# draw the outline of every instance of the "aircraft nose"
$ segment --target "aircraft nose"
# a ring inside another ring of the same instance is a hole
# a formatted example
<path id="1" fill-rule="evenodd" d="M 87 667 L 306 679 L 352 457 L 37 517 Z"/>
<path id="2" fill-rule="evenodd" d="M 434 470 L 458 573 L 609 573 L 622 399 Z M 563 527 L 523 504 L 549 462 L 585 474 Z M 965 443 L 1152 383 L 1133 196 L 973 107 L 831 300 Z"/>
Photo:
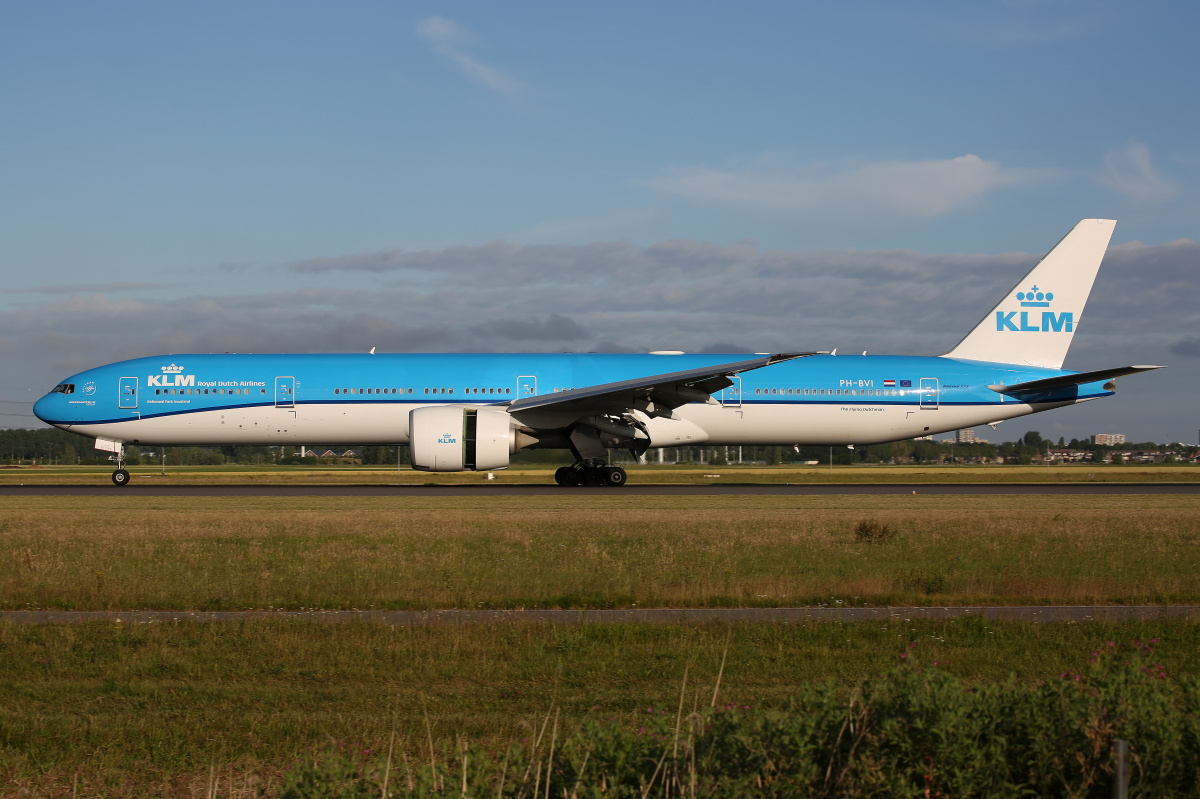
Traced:
<path id="1" fill-rule="evenodd" d="M 51 414 L 52 396 L 48 394 L 34 403 L 33 410 L 34 415 L 43 422 L 52 423 L 50 418 Z"/>

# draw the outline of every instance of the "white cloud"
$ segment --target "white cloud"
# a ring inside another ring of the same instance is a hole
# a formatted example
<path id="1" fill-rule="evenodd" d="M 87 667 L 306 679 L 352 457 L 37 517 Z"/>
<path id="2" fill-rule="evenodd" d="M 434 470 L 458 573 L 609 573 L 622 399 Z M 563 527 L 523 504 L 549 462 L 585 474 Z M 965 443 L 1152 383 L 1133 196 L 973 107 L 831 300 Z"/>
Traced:
<path id="1" fill-rule="evenodd" d="M 1156 168 L 1152 160 L 1149 149 L 1145 144 L 1133 141 L 1123 148 L 1113 150 L 1104 155 L 1102 167 L 1095 176 L 1101 184 L 1140 205 L 1152 205 L 1167 202 L 1175 198 L 1179 190 L 1177 185 Z"/>
<path id="2" fill-rule="evenodd" d="M 483 87 L 509 97 L 517 97 L 523 90 L 523 84 L 496 67 L 485 64 L 468 54 L 465 48 L 475 40 L 469 33 L 455 21 L 434 15 L 417 24 L 417 32 L 432 45 L 436 52 L 458 67 L 469 79 Z"/>
<path id="3" fill-rule="evenodd" d="M 871 162 L 817 175 L 818 169 L 797 170 L 774 163 L 733 171 L 699 167 L 678 170 L 643 182 L 652 189 L 696 201 L 824 218 L 858 219 L 881 215 L 891 220 L 927 220 L 959 210 L 998 190 L 1022 188 L 1042 183 L 1060 173 L 1056 169 L 1011 167 L 971 154 L 943 160 Z"/>

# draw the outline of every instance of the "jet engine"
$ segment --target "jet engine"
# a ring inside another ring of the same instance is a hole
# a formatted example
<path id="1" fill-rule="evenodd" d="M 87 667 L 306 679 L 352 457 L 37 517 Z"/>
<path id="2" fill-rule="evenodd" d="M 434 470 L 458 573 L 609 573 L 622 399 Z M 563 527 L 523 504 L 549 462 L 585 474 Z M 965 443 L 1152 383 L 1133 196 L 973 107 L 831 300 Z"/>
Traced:
<path id="1" fill-rule="evenodd" d="M 534 440 L 515 430 L 512 418 L 506 410 L 495 408 L 467 408 L 456 406 L 427 406 L 411 410 L 409 421 L 412 467 L 417 470 L 440 472 L 501 470 L 509 467 L 509 456 L 520 448 L 520 438 L 528 443 Z"/>

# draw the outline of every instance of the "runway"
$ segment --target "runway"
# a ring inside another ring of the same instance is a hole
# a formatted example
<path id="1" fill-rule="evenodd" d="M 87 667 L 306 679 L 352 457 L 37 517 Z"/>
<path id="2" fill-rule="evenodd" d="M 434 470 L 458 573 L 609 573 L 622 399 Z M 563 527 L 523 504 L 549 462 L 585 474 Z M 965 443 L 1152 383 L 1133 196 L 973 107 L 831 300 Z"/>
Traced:
<path id="1" fill-rule="evenodd" d="M 599 497 L 752 495 L 767 496 L 879 495 L 901 494 L 950 495 L 1067 495 L 1200 494 L 1200 483 L 1116 483 L 1094 482 L 1066 483 L 1002 483 L 788 484 L 742 483 L 628 485 L 621 488 L 568 488 L 543 484 L 453 485 L 378 484 L 374 485 L 251 485 L 228 484 L 176 486 L 133 484 L 119 489 L 106 482 L 98 485 L 0 485 L 0 496 L 187 497 L 536 497 L 595 496 Z"/>
<path id="2" fill-rule="evenodd" d="M 978 617 L 999 620 L 1037 623 L 1056 622 L 1113 622 L 1200 618 L 1199 605 L 1085 606 L 1056 606 L 868 607 L 725 608 L 678 609 L 634 608 L 611 610 L 455 610 L 409 611 L 309 610 L 285 611 L 58 611 L 46 610 L 0 611 L 0 623 L 27 624 L 81 624 L 86 623 L 133 624 L 264 621 L 268 620 L 330 623 L 373 623 L 393 626 L 522 623 L 557 624 L 701 623 L 715 622 L 794 623 L 842 623 L 895 620 L 945 620 Z"/>

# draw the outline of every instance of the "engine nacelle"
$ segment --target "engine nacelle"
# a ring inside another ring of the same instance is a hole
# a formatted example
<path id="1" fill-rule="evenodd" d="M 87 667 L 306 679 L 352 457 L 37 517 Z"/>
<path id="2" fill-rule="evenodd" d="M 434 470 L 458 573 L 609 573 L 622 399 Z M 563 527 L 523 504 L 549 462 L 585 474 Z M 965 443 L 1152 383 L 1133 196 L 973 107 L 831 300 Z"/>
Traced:
<path id="1" fill-rule="evenodd" d="M 441 472 L 502 470 L 509 467 L 509 457 L 517 448 L 516 435 L 511 417 L 506 410 L 494 408 L 466 408 L 455 406 L 426 406 L 410 411 L 409 426 L 412 467 L 417 470 Z"/>

